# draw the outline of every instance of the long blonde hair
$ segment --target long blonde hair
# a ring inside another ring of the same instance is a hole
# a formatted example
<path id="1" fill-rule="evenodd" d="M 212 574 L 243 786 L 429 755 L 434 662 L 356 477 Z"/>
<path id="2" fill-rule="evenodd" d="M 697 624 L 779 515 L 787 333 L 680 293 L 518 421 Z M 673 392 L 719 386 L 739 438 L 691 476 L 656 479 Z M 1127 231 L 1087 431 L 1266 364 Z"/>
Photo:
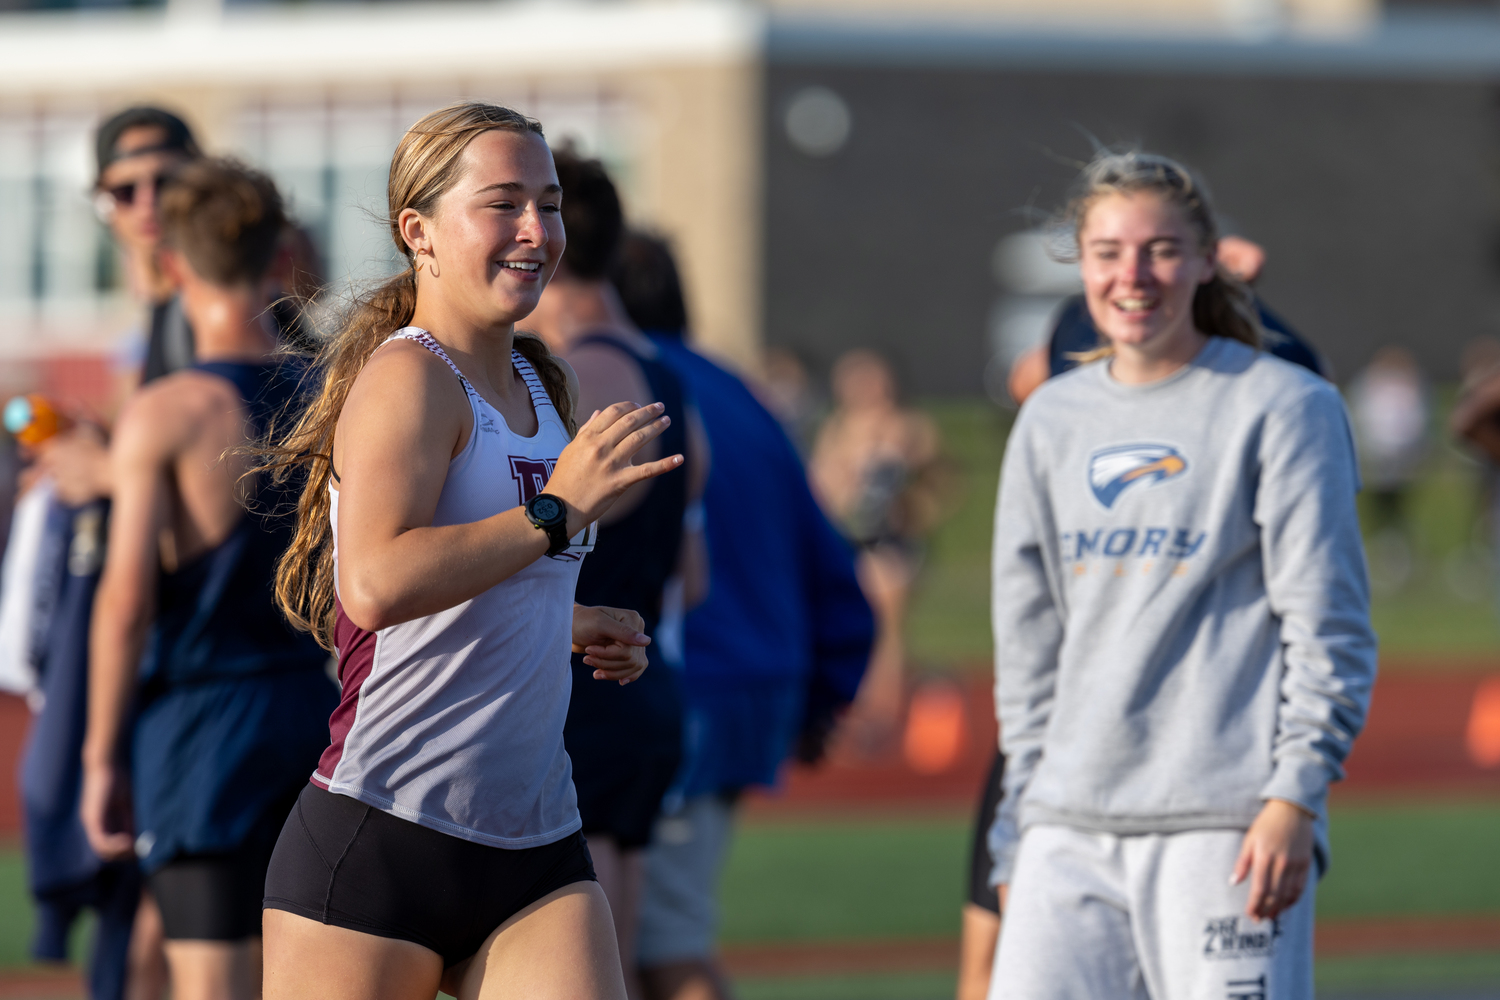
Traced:
<path id="1" fill-rule="evenodd" d="M 1210 196 L 1203 182 L 1184 166 L 1167 157 L 1136 150 L 1119 151 L 1103 150 L 1081 171 L 1073 193 L 1055 224 L 1067 242 L 1056 254 L 1061 261 L 1076 262 L 1080 253 L 1081 232 L 1091 207 L 1106 195 L 1151 192 L 1179 207 L 1197 237 L 1201 251 L 1214 250 L 1219 238 L 1219 229 Z M 1263 338 L 1263 329 L 1251 294 L 1244 284 L 1217 264 L 1213 278 L 1196 289 L 1192 306 L 1194 327 L 1207 335 L 1231 338 L 1259 349 Z M 1073 356 L 1078 360 L 1087 361 L 1111 355 L 1114 347 L 1108 344 Z"/>
<path id="2" fill-rule="evenodd" d="M 309 402 L 285 434 L 276 433 L 259 449 L 260 465 L 278 484 L 305 474 L 293 539 L 278 562 L 275 581 L 277 602 L 294 627 L 310 632 L 326 649 L 334 649 L 335 583 L 329 489 L 334 433 L 351 385 L 374 352 L 393 332 L 409 324 L 417 304 L 413 254 L 401 236 L 398 217 L 408 207 L 430 218 L 439 200 L 460 175 L 462 153 L 477 136 L 494 129 L 543 136 L 541 124 L 511 109 L 479 102 L 461 102 L 426 115 L 406 132 L 393 155 L 388 180 L 388 219 L 392 240 L 408 262 L 406 270 L 354 299 L 342 313 L 333 334 L 318 351 L 309 374 Z M 564 369 L 535 335 L 516 333 L 514 347 L 533 365 L 570 434 L 576 430 Z"/>

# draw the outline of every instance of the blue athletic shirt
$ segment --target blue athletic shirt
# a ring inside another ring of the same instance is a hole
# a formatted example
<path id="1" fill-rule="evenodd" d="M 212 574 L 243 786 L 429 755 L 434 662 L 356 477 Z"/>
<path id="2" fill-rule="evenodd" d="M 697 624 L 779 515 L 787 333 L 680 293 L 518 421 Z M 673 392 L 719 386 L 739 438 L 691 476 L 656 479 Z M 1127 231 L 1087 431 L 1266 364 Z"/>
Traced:
<path id="1" fill-rule="evenodd" d="M 328 656 L 309 635 L 292 630 L 273 600 L 274 565 L 291 538 L 298 482 L 278 489 L 263 480 L 252 506 L 226 540 L 173 572 L 159 576 L 157 613 L 142 662 L 139 712 L 134 731 L 132 763 L 138 855 L 149 873 L 181 854 L 226 853 L 244 846 L 248 838 L 277 835 L 263 819 L 269 809 L 299 791 L 326 744 L 328 717 L 337 704 L 337 691 L 324 672 Z M 206 362 L 192 367 L 233 383 L 249 406 L 252 430 L 257 436 L 297 398 L 301 365 Z"/>
<path id="2" fill-rule="evenodd" d="M 778 770 L 800 734 L 825 724 L 838 707 L 852 700 L 868 661 L 874 630 L 872 614 L 855 577 L 853 552 L 830 524 L 812 496 L 800 458 L 781 426 L 739 379 L 671 337 L 653 337 L 667 364 L 677 371 L 697 404 L 713 456 L 703 499 L 710 580 L 707 599 L 687 614 L 684 629 L 684 688 L 687 704 L 687 761 L 677 788 L 686 796 L 775 784 Z"/>

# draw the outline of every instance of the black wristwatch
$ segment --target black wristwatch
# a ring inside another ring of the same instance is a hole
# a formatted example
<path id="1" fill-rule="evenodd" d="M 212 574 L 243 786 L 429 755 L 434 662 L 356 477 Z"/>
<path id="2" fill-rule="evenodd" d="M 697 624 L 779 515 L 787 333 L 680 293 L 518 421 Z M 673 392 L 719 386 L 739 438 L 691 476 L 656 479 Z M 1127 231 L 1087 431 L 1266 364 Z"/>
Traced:
<path id="1" fill-rule="evenodd" d="M 549 494 L 541 493 L 529 500 L 524 507 L 525 515 L 533 526 L 545 532 L 550 542 L 546 555 L 553 556 L 565 550 L 571 543 L 566 529 L 567 517 L 567 506 L 561 499 Z"/>

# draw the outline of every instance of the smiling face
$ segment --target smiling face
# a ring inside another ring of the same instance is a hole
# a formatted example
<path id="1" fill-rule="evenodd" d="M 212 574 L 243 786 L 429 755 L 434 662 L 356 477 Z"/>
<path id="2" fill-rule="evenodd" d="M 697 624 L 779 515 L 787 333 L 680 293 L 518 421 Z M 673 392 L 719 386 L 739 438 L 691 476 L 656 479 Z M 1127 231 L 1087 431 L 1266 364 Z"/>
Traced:
<path id="1" fill-rule="evenodd" d="M 495 129 L 475 137 L 465 149 L 458 178 L 439 200 L 434 214 L 428 218 L 408 207 L 398 220 L 406 244 L 418 253 L 418 296 L 441 296 L 445 307 L 463 315 L 478 326 L 508 325 L 532 312 L 566 245 L 560 210 L 562 196 L 549 148 L 539 135 Z"/>
<path id="2" fill-rule="evenodd" d="M 1087 209 L 1079 233 L 1080 267 L 1088 308 L 1098 331 L 1116 347 L 1151 355 L 1170 353 L 1197 335 L 1193 325 L 1192 304 L 1198 286 L 1214 278 L 1213 250 L 1205 248 L 1181 209 L 1152 191 L 1106 194 L 1095 200 Z"/>

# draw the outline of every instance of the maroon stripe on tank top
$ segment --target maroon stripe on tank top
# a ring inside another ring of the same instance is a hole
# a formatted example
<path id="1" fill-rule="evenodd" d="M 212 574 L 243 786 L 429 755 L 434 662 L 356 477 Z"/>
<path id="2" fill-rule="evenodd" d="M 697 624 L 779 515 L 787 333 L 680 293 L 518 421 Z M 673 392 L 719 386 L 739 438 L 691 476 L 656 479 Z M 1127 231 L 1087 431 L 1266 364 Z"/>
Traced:
<path id="1" fill-rule="evenodd" d="M 312 782 L 326 789 L 342 756 L 346 738 L 354 726 L 361 688 L 371 674 L 376 648 L 376 633 L 361 629 L 350 621 L 336 597 L 335 645 L 339 653 L 339 677 L 342 691 L 340 702 L 330 717 L 330 746 L 323 752 Z"/>

